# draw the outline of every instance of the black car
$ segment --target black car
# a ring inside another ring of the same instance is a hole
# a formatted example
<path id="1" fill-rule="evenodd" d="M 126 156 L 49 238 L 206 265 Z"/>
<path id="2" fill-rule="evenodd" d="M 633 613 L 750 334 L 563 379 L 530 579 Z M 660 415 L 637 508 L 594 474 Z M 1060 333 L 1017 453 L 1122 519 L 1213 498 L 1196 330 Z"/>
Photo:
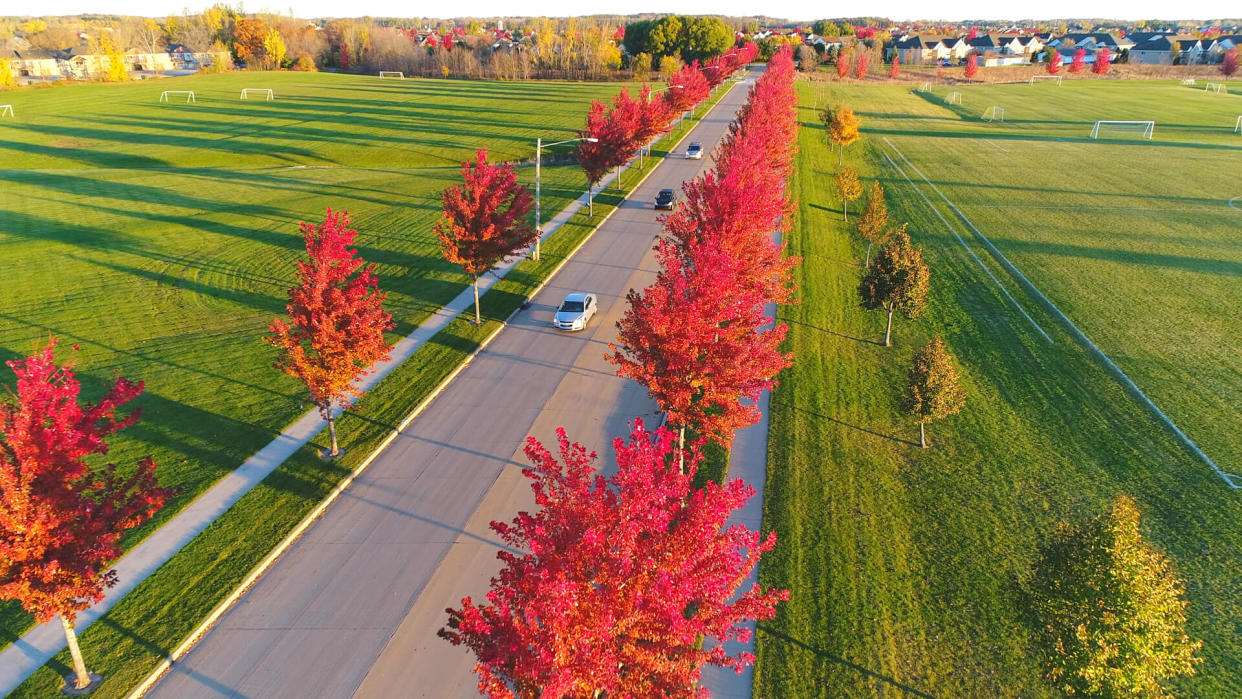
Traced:
<path id="1" fill-rule="evenodd" d="M 672 189 L 661 189 L 658 193 L 655 199 L 655 209 L 665 209 L 672 210 L 675 202 L 675 191 Z"/>

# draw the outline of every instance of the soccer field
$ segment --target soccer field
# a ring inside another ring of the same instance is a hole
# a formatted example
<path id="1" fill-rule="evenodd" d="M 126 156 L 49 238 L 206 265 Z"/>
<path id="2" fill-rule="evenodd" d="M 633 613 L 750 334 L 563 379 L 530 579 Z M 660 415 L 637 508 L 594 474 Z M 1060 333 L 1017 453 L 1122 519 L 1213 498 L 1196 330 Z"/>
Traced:
<path id="1" fill-rule="evenodd" d="M 1242 496 L 1184 443 L 1068 329 L 1071 322 L 1223 470 L 1237 472 L 1242 458 L 1242 352 L 1242 209 L 1242 185 L 1237 178 L 1242 136 L 1232 132 L 1242 99 L 1170 84 L 1123 81 L 1067 81 L 1061 88 L 1052 83 L 938 88 L 928 95 L 893 86 L 801 83 L 803 133 L 797 182 L 800 210 L 789 246 L 804 259 L 800 282 L 803 303 L 781 310 L 797 360 L 773 396 L 765 528 L 778 532 L 779 546 L 763 564 L 762 579 L 793 591 L 774 622 L 760 624 L 756 696 L 1048 696 L 1019 591 L 1039 545 L 1061 519 L 1094 516 L 1121 492 L 1137 499 L 1146 538 L 1168 554 L 1186 583 L 1190 634 L 1205 641 L 1199 674 L 1174 683 L 1179 696 L 1234 696 L 1242 691 L 1242 532 Z M 918 321 L 895 320 L 893 349 L 873 344 L 883 334 L 883 318 L 859 309 L 856 291 L 863 253 L 852 224 L 845 226 L 831 182 L 836 166 L 813 107 L 847 103 L 862 116 L 864 140 L 846 151 L 846 163 L 885 186 L 891 213 L 910 228 L 932 271 L 930 312 Z M 917 450 L 917 426 L 896 407 L 912 353 L 935 333 L 942 333 L 963 372 L 968 398 L 963 413 L 929 426 L 930 450 Z M 1155 120 L 1152 142 L 1135 132 L 1088 137 L 1096 120 Z M 1026 286 L 988 250 L 984 237 L 1030 282 Z M 1004 107 L 1004 123 L 981 119 L 992 105 Z M 947 103 L 952 90 L 962 92 L 962 105 Z M 1063 321 L 1034 291 L 1065 314 Z"/>
<path id="2" fill-rule="evenodd" d="M 397 325 L 391 339 L 406 333 L 465 286 L 467 277 L 441 259 L 432 227 L 440 212 L 439 191 L 460 178 L 459 163 L 485 147 L 494 161 L 532 158 L 536 139 L 570 138 L 581 126 L 591 99 L 610 97 L 621 85 L 593 83 L 384 80 L 370 76 L 299 73 L 234 73 L 117 84 L 95 84 L 6 92 L 16 117 L 0 119 L 0 248 L 4 253 L 0 309 L 0 361 L 26 354 L 53 334 L 61 340 L 58 358 L 75 361 L 88 398 L 115 372 L 146 383 L 142 421 L 114 440 L 110 458 L 125 464 L 151 453 L 162 484 L 182 489 L 182 496 L 129 541 L 154 527 L 269 441 L 306 408 L 300 385 L 271 367 L 275 351 L 260 341 L 271 319 L 283 314 L 287 291 L 295 282 L 295 261 L 304 254 L 298 221 L 321 221 L 326 207 L 349 210 L 362 257 L 375 263 Z M 543 168 L 543 213 L 548 219 L 585 189 L 585 179 L 576 165 Z M 28 621 L 6 604 L 0 622 L 4 642 Z M 159 102 L 163 90 L 194 90 L 196 103 Z M 272 88 L 276 100 L 237 99 L 246 88 Z M 533 184 L 533 167 L 522 167 L 518 178 Z"/>

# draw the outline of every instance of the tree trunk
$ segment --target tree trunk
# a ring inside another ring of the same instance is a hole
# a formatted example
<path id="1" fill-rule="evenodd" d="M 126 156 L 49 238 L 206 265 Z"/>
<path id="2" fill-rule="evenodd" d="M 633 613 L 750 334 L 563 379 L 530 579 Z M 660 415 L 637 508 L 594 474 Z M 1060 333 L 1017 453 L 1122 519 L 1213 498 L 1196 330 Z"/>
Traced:
<path id="1" fill-rule="evenodd" d="M 474 298 L 475 316 L 475 325 L 481 325 L 481 317 L 479 297 L 477 282 L 477 275 L 472 275 L 472 285 Z"/>
<path id="2" fill-rule="evenodd" d="M 838 166 L 842 165 L 842 160 L 843 156 L 844 146 L 843 146 L 839 148 L 838 155 L 839 153 Z"/>
<path id="3" fill-rule="evenodd" d="M 842 198 L 843 206 L 843 220 L 848 222 L 848 200 L 844 197 Z"/>
<path id="4" fill-rule="evenodd" d="M 330 457 L 335 458 L 340 455 L 337 434 L 335 427 L 335 418 L 330 416 L 327 421 L 329 429 L 331 442 Z M 331 409 L 329 405 L 329 410 Z"/>
<path id="5" fill-rule="evenodd" d="M 86 668 L 79 646 L 73 625 L 61 615 L 61 620 L 72 659 L 75 678 L 74 689 L 83 689 L 89 686 L 91 682 L 91 678 Z"/>
<path id="6" fill-rule="evenodd" d="M 895 303 L 890 303 L 888 310 L 887 324 L 884 343 L 884 347 L 891 347 L 891 330 L 893 313 L 895 309 Z"/>
<path id="7" fill-rule="evenodd" d="M 621 183 L 621 174 L 622 172 L 619 165 L 615 169 L 616 176 L 615 180 L 616 188 L 619 192 L 622 188 Z"/>
<path id="8" fill-rule="evenodd" d="M 587 192 L 588 196 L 588 216 L 593 218 L 593 208 L 592 189 L 592 185 L 589 184 Z"/>
<path id="9" fill-rule="evenodd" d="M 920 430 L 920 447 L 924 449 L 928 448 L 928 446 L 925 437 L 925 422 L 921 420 L 919 424 Z"/>
<path id="10" fill-rule="evenodd" d="M 679 472 L 683 475 L 685 474 L 684 465 L 684 454 L 685 432 L 684 424 L 679 430 L 678 453 Z"/>
<path id="11" fill-rule="evenodd" d="M 872 248 L 873 241 L 869 239 L 868 242 L 868 246 L 866 255 L 866 259 L 864 267 L 869 267 L 869 263 L 870 255 Z"/>

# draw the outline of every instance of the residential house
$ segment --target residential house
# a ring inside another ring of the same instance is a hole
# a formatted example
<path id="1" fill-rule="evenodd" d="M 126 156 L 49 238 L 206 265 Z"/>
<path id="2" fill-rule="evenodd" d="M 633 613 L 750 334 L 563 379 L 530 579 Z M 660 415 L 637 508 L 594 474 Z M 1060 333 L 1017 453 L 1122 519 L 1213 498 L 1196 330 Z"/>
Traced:
<path id="1" fill-rule="evenodd" d="M 1242 46 L 1242 35 L 1222 35 L 1215 38 L 1207 48 L 1206 53 L 1207 62 L 1212 63 L 1221 63 L 1225 54 L 1234 48 Z"/>
<path id="2" fill-rule="evenodd" d="M 1129 63 L 1136 64 L 1171 65 L 1173 61 L 1172 46 L 1169 35 L 1157 34 L 1140 43 L 1136 43 L 1134 47 L 1129 50 Z"/>
<path id="3" fill-rule="evenodd" d="M 174 70 L 175 66 L 170 54 L 166 52 L 152 53 L 144 53 L 132 48 L 125 56 L 131 70 L 137 71 L 160 72 Z"/>
<path id="4" fill-rule="evenodd" d="M 971 38 L 966 38 L 962 40 L 967 45 L 967 53 L 975 53 L 981 55 L 989 52 L 1000 53 L 999 48 L 991 35 L 984 34 Z"/>
<path id="5" fill-rule="evenodd" d="M 902 64 L 913 65 L 927 62 L 929 50 L 920 36 L 904 36 L 894 41 L 892 52 Z"/>
<path id="6" fill-rule="evenodd" d="M 1201 40 L 1195 37 L 1172 37 L 1172 40 L 1179 42 L 1180 54 L 1179 63 L 1186 64 L 1198 64 L 1206 62 L 1207 52 L 1207 48 Z"/>
<path id="7" fill-rule="evenodd" d="M 8 60 L 15 76 L 41 80 L 58 79 L 62 77 L 57 58 L 57 53 L 53 51 L 34 49 L 0 51 L 0 60 Z"/>

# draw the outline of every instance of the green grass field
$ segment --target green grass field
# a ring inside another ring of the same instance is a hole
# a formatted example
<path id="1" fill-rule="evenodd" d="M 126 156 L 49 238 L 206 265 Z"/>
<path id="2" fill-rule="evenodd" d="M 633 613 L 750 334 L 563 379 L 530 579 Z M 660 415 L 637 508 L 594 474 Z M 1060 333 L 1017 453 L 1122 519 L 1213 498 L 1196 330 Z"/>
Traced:
<path id="1" fill-rule="evenodd" d="M 804 259 L 800 274 L 802 304 L 782 309 L 797 359 L 773 397 L 765 523 L 781 540 L 762 566 L 763 581 L 793 590 L 774 621 L 760 624 L 756 696 L 1049 696 L 1021 602 L 1020 586 L 1041 542 L 1060 519 L 1096 515 L 1120 492 L 1133 496 L 1142 510 L 1145 537 L 1168 554 L 1187 583 L 1190 633 L 1205 642 L 1199 674 L 1174 683 L 1183 696 L 1242 695 L 1242 497 L 1185 447 L 1066 331 L 1065 327 L 1000 265 L 941 197 L 937 189 L 1224 469 L 1237 471 L 1242 455 L 1239 406 L 1242 401 L 1242 286 L 1242 199 L 1237 172 L 1242 136 L 1229 133 L 1242 109 L 1242 97 L 1209 95 L 1176 85 L 1127 81 L 1082 82 L 961 88 L 963 105 L 947 105 L 945 87 L 928 96 L 897 87 L 801 83 L 803 132 L 796 188 L 801 207 L 789 248 Z M 932 271 L 930 312 L 918 321 L 895 320 L 893 349 L 879 347 L 883 318 L 858 308 L 856 289 L 864 249 L 842 217 L 830 180 L 837 167 L 813 108 L 828 103 L 850 104 L 864 119 L 864 140 L 846 152 L 846 163 L 885 185 L 891 212 L 907 222 Z M 896 409 L 911 356 L 934 332 L 943 334 L 964 373 L 969 402 L 962 414 L 929 426 L 930 451 L 917 449 L 917 426 Z M 1157 122 L 1152 143 L 1126 133 L 1096 142 L 1087 137 L 1096 119 L 1151 119 Z M 981 122 L 985 108 L 1004 106 L 1005 124 Z M 915 184 L 884 160 L 887 154 Z"/>
<path id="2" fill-rule="evenodd" d="M 591 99 L 613 95 L 619 84 L 417 80 L 397 81 L 365 76 L 293 73 L 236 73 L 113 85 L 101 84 L 6 92 L 18 118 L 0 120 L 0 247 L 6 258 L 0 320 L 0 361 L 28 353 L 51 334 L 62 340 L 60 358 L 76 361 L 86 396 L 99 396 L 101 383 L 115 372 L 146 382 L 142 421 L 114 441 L 111 457 L 125 464 L 153 454 L 161 482 L 183 493 L 148 526 L 126 538 L 130 545 L 269 441 L 306 408 L 298 384 L 271 368 L 274 352 L 260 340 L 272 318 L 281 315 L 303 246 L 297 223 L 321 220 L 326 207 L 349 210 L 362 257 L 375 263 L 397 325 L 392 338 L 403 335 L 464 287 L 467 277 L 441 259 L 432 227 L 440 209 L 438 192 L 460 177 L 458 163 L 487 147 L 493 160 L 531 158 L 536 136 L 569 138 L 582 122 Z M 586 183 L 577 165 L 544 168 L 543 211 L 548 218 L 581 193 Z M 30 620 L 10 603 L 0 610 L 0 642 L 8 643 Z M 195 90 L 197 104 L 158 103 L 165 89 Z M 276 101 L 238 100 L 241 87 L 272 87 Z M 533 183 L 533 167 L 522 167 L 519 178 Z"/>

